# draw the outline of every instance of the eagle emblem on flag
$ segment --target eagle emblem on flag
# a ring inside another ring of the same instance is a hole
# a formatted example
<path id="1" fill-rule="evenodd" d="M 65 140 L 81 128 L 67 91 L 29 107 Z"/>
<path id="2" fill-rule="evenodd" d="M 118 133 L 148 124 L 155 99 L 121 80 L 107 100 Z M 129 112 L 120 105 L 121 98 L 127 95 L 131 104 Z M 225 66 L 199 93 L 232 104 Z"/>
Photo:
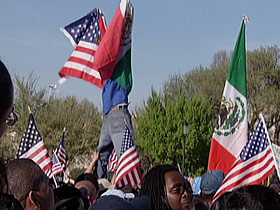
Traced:
<path id="1" fill-rule="evenodd" d="M 234 100 L 230 98 L 228 99 L 224 96 L 223 95 L 221 102 L 220 108 L 219 111 L 218 122 L 217 126 L 215 130 L 215 133 L 220 136 L 228 136 L 234 134 L 236 130 L 244 120 L 246 115 L 246 111 L 245 104 L 240 97 L 236 97 L 235 100 Z"/>

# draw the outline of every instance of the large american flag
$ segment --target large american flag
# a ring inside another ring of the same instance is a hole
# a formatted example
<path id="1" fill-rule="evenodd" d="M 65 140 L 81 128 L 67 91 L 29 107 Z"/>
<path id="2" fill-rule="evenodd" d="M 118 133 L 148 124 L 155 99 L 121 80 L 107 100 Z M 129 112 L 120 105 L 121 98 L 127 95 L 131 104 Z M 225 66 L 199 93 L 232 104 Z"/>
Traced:
<path id="1" fill-rule="evenodd" d="M 27 158 L 31 159 L 36 163 L 42 168 L 42 170 L 46 172 L 48 170 L 52 167 L 52 162 L 48 153 L 46 145 L 45 145 L 42 137 L 37 127 L 34 116 L 31 112 L 29 118 L 28 126 L 22 139 L 17 153 L 15 158 Z"/>
<path id="2" fill-rule="evenodd" d="M 249 140 L 243 149 L 238 160 L 234 164 L 229 172 L 225 178 L 221 186 L 215 194 L 214 199 L 215 200 L 222 194 L 227 191 L 230 191 L 236 188 L 249 185 L 259 184 L 267 178 L 275 169 L 275 165 L 273 155 L 267 130 L 263 117 L 262 118 L 254 132 L 251 136 Z"/>
<path id="3" fill-rule="evenodd" d="M 65 140 L 66 140 L 65 132 L 63 132 L 63 135 L 61 140 L 58 146 L 55 150 L 54 153 L 57 157 L 58 161 L 60 162 L 62 166 L 64 171 L 65 171 L 67 164 L 67 159 L 66 144 Z"/>
<path id="4" fill-rule="evenodd" d="M 140 157 L 137 151 L 133 141 L 132 137 L 128 128 L 126 126 L 125 130 L 121 148 L 120 157 L 118 161 L 118 166 L 116 172 L 116 179 L 115 184 L 117 188 L 119 188 L 123 186 L 128 185 L 134 186 L 140 184 L 142 180 L 142 174 L 140 169 L 141 161 Z"/>
<path id="5" fill-rule="evenodd" d="M 66 36 L 70 39 L 71 43 L 76 47 L 69 59 L 59 73 L 60 77 L 64 78 L 70 76 L 79 78 L 92 83 L 98 87 L 103 88 L 103 82 L 99 72 L 93 68 L 94 57 L 97 50 L 100 42 L 106 31 L 106 26 L 105 17 L 99 9 L 95 9 L 85 16 L 63 28 L 62 30 Z"/>

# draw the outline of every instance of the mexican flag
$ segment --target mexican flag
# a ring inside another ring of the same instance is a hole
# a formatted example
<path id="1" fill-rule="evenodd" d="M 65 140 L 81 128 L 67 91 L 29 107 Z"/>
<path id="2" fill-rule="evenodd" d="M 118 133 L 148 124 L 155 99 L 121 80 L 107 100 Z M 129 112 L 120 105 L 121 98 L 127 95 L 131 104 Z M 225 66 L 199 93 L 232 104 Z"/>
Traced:
<path id="1" fill-rule="evenodd" d="M 129 0 L 121 0 L 120 5 L 112 21 L 103 38 L 95 55 L 94 66 L 99 72 L 103 81 L 110 80 L 112 77 L 120 83 L 129 93 L 132 85 L 131 66 L 131 40 L 132 36 L 133 14 L 134 10 L 132 5 Z M 123 74 L 130 75 L 123 78 Z"/>
<path id="2" fill-rule="evenodd" d="M 237 40 L 232 59 L 230 70 L 225 85 L 220 107 L 218 124 L 214 132 L 211 146 L 208 166 L 208 170 L 218 169 L 227 173 L 240 154 L 248 139 L 247 102 L 247 90 L 246 67 L 246 57 L 245 34 L 245 21 L 243 19 L 240 32 Z"/>

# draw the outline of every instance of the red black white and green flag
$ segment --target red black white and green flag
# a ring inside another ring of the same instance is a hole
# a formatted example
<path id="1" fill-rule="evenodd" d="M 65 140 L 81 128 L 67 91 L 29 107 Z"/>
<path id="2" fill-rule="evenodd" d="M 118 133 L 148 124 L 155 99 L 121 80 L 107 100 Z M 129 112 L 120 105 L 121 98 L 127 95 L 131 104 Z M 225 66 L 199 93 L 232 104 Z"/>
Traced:
<path id="1" fill-rule="evenodd" d="M 208 170 L 218 169 L 227 173 L 238 157 L 248 139 L 247 102 L 247 89 L 246 66 L 246 54 L 245 31 L 246 23 L 245 25 L 245 17 L 242 22 L 241 29 L 237 40 L 232 58 L 230 70 L 226 81 L 219 111 L 218 125 L 215 129 L 212 140 L 208 165 Z"/>

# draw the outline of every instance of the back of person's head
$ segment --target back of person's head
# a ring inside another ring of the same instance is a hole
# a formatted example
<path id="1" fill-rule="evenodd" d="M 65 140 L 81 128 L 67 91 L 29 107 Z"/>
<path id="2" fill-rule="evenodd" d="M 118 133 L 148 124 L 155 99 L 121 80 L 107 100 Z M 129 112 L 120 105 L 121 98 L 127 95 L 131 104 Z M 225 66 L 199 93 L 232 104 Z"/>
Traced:
<path id="1" fill-rule="evenodd" d="M 17 199 L 15 199 L 13 195 L 10 195 L 5 193 L 0 195 L 0 210 L 22 210 L 24 209 L 21 204 Z"/>
<path id="2" fill-rule="evenodd" d="M 225 173 L 223 171 L 216 169 L 207 172 L 202 176 L 200 188 L 201 190 L 201 195 L 208 199 L 212 199 L 212 198 L 215 194 L 221 185 L 225 177 Z"/>
<path id="3" fill-rule="evenodd" d="M 67 209 L 75 210 L 85 209 L 84 202 L 82 192 L 78 189 L 73 186 L 64 186 L 54 189 L 54 198 L 55 202 L 56 210 L 69 210 Z M 87 208 L 89 205 L 86 206 L 86 207 Z"/>
<path id="4" fill-rule="evenodd" d="M 42 169 L 33 161 L 29 159 L 16 159 L 7 163 L 6 167 L 7 169 L 7 174 L 9 190 L 9 193 L 14 195 L 16 199 L 20 201 L 25 208 L 26 206 L 27 199 L 34 201 L 36 205 L 41 205 L 42 209 L 44 206 L 43 201 L 40 200 L 40 204 L 35 202 L 40 199 L 40 195 L 39 195 L 42 191 L 48 193 L 43 195 L 45 197 L 49 196 L 49 200 L 51 198 L 53 203 L 53 196 L 52 192 L 53 191 L 49 192 L 48 179 Z M 51 209 L 55 205 L 51 206 L 51 199 L 49 202 Z"/>
<path id="5" fill-rule="evenodd" d="M 211 207 L 210 206 L 205 198 L 199 195 L 195 195 L 193 198 L 194 206 L 195 206 L 195 210 L 207 210 Z"/>
<path id="6" fill-rule="evenodd" d="M 84 173 L 80 175 L 76 178 L 74 186 L 75 185 L 80 181 L 89 181 L 93 183 L 95 187 L 95 188 L 98 192 L 99 189 L 99 186 L 96 175 L 95 175 L 91 173 Z"/>
<path id="7" fill-rule="evenodd" d="M 87 190 L 87 194 L 86 198 L 87 198 L 90 204 L 92 204 L 96 200 L 98 196 L 98 192 L 99 188 L 97 179 L 95 175 L 90 173 L 84 173 L 79 176 L 78 177 L 75 181 L 75 187 L 79 189 L 84 188 L 88 189 Z"/>
<path id="8" fill-rule="evenodd" d="M 261 202 L 258 201 L 253 199 L 253 198 L 249 193 L 243 192 L 231 191 L 233 192 L 227 192 L 221 195 L 211 206 L 210 210 L 266 210 L 261 203 Z"/>
<path id="9" fill-rule="evenodd" d="M 277 183 L 272 183 L 269 187 L 279 194 L 280 192 L 280 185 Z"/>
<path id="10" fill-rule="evenodd" d="M 11 78 L 9 73 L 6 67 L 0 59 L 0 116 L 2 119 L 3 114 L 12 106 L 13 102 L 13 98 L 14 96 L 13 91 L 13 86 Z"/>
<path id="11" fill-rule="evenodd" d="M 151 205 L 150 200 L 148 196 L 143 196 L 136 198 L 132 200 L 126 200 L 118 196 L 114 195 L 105 195 L 98 199 L 96 203 L 90 206 L 89 210 L 150 210 Z"/>
<path id="12" fill-rule="evenodd" d="M 168 172 L 175 171 L 179 172 L 179 170 L 175 167 L 171 165 L 157 165 L 150 169 L 144 177 L 142 185 L 141 184 L 140 196 L 145 195 L 147 195 L 151 200 L 151 209 L 169 209 L 166 190 L 165 174 Z"/>
<path id="13" fill-rule="evenodd" d="M 239 188 L 234 191 L 240 192 L 244 192 L 247 193 L 251 195 L 254 201 L 258 201 L 259 202 L 263 205 L 264 209 L 268 209 L 273 210 L 280 209 L 280 195 L 272 189 L 268 187 L 261 185 L 250 185 L 248 186 Z"/>

